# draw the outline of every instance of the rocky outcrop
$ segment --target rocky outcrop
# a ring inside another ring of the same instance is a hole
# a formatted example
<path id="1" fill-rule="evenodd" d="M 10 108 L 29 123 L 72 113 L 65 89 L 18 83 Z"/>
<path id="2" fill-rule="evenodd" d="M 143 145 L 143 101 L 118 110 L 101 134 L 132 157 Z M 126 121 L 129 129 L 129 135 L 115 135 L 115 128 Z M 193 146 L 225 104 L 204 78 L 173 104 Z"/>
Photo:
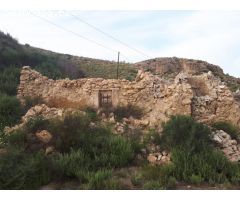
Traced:
<path id="1" fill-rule="evenodd" d="M 219 67 L 215 65 L 213 65 L 204 61 L 189 59 L 173 57 L 163 57 L 161 58 L 157 58 L 139 62 L 134 64 L 136 68 L 140 69 L 149 70 L 152 72 L 161 76 L 165 76 L 169 78 L 174 77 L 178 74 L 182 72 L 187 73 L 193 75 L 197 75 L 211 71 L 215 73 L 213 74 L 222 74 L 223 76 L 223 70 Z"/>
<path id="2" fill-rule="evenodd" d="M 123 106 L 131 104 L 139 107 L 143 109 L 144 115 L 141 121 L 148 126 L 161 126 L 162 122 L 166 122 L 171 116 L 179 114 L 192 116 L 198 120 L 207 123 L 211 123 L 217 121 L 230 121 L 235 125 L 240 126 L 240 118 L 239 114 L 240 110 L 239 102 L 237 101 L 235 96 L 221 80 L 214 76 L 212 72 L 204 73 L 199 75 L 194 73 L 180 73 L 171 81 L 163 79 L 150 73 L 139 70 L 135 80 L 131 82 L 123 79 L 119 80 L 115 79 L 87 78 L 72 80 L 67 79 L 54 81 L 27 67 L 23 67 L 20 79 L 20 84 L 18 90 L 18 97 L 24 104 L 24 99 L 28 96 L 42 98 L 48 107 L 69 108 L 99 107 L 99 91 L 106 90 L 111 91 L 113 108 L 119 105 Z"/>
<path id="3" fill-rule="evenodd" d="M 20 124 L 16 125 L 13 127 L 5 127 L 5 132 L 8 133 L 18 129 L 24 126 L 29 120 L 29 119 L 41 116 L 45 118 L 45 119 L 62 118 L 66 115 L 75 112 L 81 112 L 79 111 L 75 111 L 74 109 L 68 108 L 67 109 L 61 108 L 50 108 L 46 105 L 44 104 L 40 104 L 42 105 L 37 105 L 29 109 L 25 115 L 21 118 L 21 120 Z"/>
<path id="4" fill-rule="evenodd" d="M 191 59 L 172 57 L 163 57 L 161 58 L 157 58 L 139 62 L 134 64 L 134 66 L 138 69 L 143 69 L 149 71 L 150 71 L 155 74 L 162 78 L 173 81 L 177 74 L 182 73 L 187 73 L 191 75 L 200 75 L 206 73 L 210 71 L 218 78 L 222 80 L 221 81 L 225 82 L 232 92 L 234 92 L 238 89 L 240 89 L 240 78 L 237 78 L 224 73 L 222 69 L 219 66 L 215 65 L 209 63 L 204 61 Z"/>
<path id="5" fill-rule="evenodd" d="M 218 130 L 214 132 L 212 136 L 213 141 L 215 141 L 218 147 L 225 155 L 229 160 L 235 162 L 239 162 L 240 160 L 240 145 L 236 140 L 232 139 L 230 135 L 225 132 L 221 130 Z"/>

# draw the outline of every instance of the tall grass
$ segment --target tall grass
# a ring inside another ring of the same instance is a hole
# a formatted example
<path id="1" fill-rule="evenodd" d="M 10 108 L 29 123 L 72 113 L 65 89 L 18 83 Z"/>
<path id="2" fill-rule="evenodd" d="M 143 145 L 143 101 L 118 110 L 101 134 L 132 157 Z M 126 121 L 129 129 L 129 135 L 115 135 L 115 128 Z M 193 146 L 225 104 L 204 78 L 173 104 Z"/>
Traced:
<path id="1" fill-rule="evenodd" d="M 66 116 L 63 120 L 54 119 L 52 120 L 47 120 L 40 117 L 30 119 L 23 128 L 5 136 L 2 145 L 8 151 L 5 155 L 0 157 L 0 172 L 0 181 L 1 189 L 33 189 L 38 188 L 42 185 L 47 183 L 52 180 L 58 180 L 73 179 L 78 180 L 80 184 L 83 184 L 83 188 L 88 189 L 104 189 L 118 188 L 119 186 L 116 180 L 112 179 L 111 170 L 128 165 L 134 159 L 134 151 L 131 142 L 121 136 L 113 135 L 110 130 L 99 123 L 94 127 L 90 126 L 91 121 L 88 114 L 78 113 Z M 38 150 L 33 151 L 31 145 L 33 144 L 35 132 L 43 129 L 48 130 L 53 136 L 52 144 L 57 152 L 48 156 L 43 153 L 43 146 L 40 145 Z"/>
<path id="2" fill-rule="evenodd" d="M 163 132 L 161 143 L 172 152 L 171 158 L 173 166 L 171 174 L 178 180 L 188 182 L 194 182 L 197 176 L 198 182 L 220 183 L 229 182 L 235 183 L 235 184 L 240 182 L 240 168 L 239 164 L 233 163 L 227 160 L 223 153 L 216 149 L 213 146 L 209 136 L 211 132 L 210 132 L 209 128 L 200 123 L 194 121 L 191 117 L 183 116 L 174 116 L 164 125 Z"/>

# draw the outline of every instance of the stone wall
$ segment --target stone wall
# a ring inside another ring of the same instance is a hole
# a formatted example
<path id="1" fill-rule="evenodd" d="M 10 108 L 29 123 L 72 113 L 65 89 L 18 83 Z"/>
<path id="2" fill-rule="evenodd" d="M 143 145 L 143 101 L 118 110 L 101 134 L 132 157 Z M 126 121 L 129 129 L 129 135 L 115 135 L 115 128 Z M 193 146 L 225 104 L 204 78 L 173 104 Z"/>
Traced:
<path id="1" fill-rule="evenodd" d="M 20 83 L 18 90 L 18 98 L 23 102 L 26 97 L 41 97 L 49 107 L 57 107 L 80 108 L 88 106 L 98 108 L 99 106 L 99 92 L 102 90 L 110 90 L 112 93 L 112 102 L 113 106 L 133 104 L 142 108 L 145 114 L 143 118 L 149 121 L 150 125 L 159 125 L 169 119 L 171 115 L 181 114 L 190 115 L 201 121 L 208 122 L 223 120 L 228 120 L 234 123 L 239 126 L 240 118 L 238 114 L 240 110 L 239 103 L 235 101 L 234 96 L 231 92 L 220 80 L 216 78 L 210 73 L 205 73 L 201 75 L 190 75 L 185 73 L 181 73 L 175 77 L 175 81 L 170 81 L 162 79 L 147 72 L 139 71 L 135 80 L 131 82 L 123 79 L 123 80 L 95 78 L 86 78 L 75 80 L 63 79 L 65 80 L 52 80 L 29 68 L 24 66 L 21 72 Z"/>

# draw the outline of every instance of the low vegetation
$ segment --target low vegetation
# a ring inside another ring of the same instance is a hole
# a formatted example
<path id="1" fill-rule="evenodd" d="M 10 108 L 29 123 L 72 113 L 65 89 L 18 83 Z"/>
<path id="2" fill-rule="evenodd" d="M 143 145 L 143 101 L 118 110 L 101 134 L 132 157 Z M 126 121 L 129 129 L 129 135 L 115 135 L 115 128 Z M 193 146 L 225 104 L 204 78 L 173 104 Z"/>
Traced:
<path id="1" fill-rule="evenodd" d="M 17 98 L 13 96 L 9 96 L 5 94 L 1 94 L 0 92 L 0 132 L 6 126 L 11 126 L 17 122 L 20 118 L 22 110 L 21 109 L 20 103 Z"/>
<path id="2" fill-rule="evenodd" d="M 2 138 L 2 147 L 8 151 L 0 156 L 0 187 L 2 189 L 36 189 L 50 181 L 57 180 L 65 180 L 72 179 L 77 180 L 81 183 L 81 187 L 87 189 L 117 189 L 119 186 L 117 181 L 112 178 L 112 170 L 121 167 L 128 166 L 134 158 L 134 150 L 130 141 L 120 136 L 113 135 L 109 129 L 96 122 L 96 126 L 90 127 L 91 117 L 87 114 L 77 113 L 75 114 L 66 116 L 63 120 L 47 120 L 39 117 L 29 120 L 25 127 L 10 134 Z M 49 155 L 45 155 L 43 146 L 39 145 L 34 137 L 34 133 L 42 129 L 47 130 L 52 133 L 54 139 L 50 144 L 54 146 L 56 153 Z"/>
<path id="3" fill-rule="evenodd" d="M 164 125 L 163 134 L 161 144 L 168 148 L 172 153 L 171 157 L 173 165 L 171 175 L 175 177 L 179 181 L 190 182 L 194 183 L 198 182 L 217 183 L 221 183 L 230 182 L 236 184 L 240 184 L 240 168 L 239 164 L 232 163 L 224 156 L 222 152 L 214 148 L 210 139 L 210 132 L 209 128 L 204 125 L 200 123 L 195 122 L 192 118 L 184 116 L 176 116 L 171 118 L 171 120 Z"/>
<path id="4" fill-rule="evenodd" d="M 78 182 L 78 189 L 120 189 L 124 188 L 116 177 L 113 172 L 119 168 L 132 166 L 135 157 L 146 144 L 147 138 L 142 142 L 137 138 L 132 137 L 128 138 L 112 134 L 111 129 L 103 124 L 97 117 L 93 110 L 87 108 L 85 113 L 81 112 L 67 115 L 64 119 L 54 119 L 48 120 L 41 117 L 31 118 L 24 127 L 8 135 L 5 134 L 1 136 L 1 147 L 7 151 L 0 156 L 0 170 L 5 173 L 0 173 L 0 189 L 37 189 L 46 184 L 52 181 L 61 181 L 73 180 Z M 153 166 L 143 162 L 137 162 L 139 169 L 132 175 L 131 180 L 133 187 L 147 189 L 175 189 L 179 183 L 186 183 L 195 185 L 208 184 L 227 184 L 240 185 L 240 168 L 239 164 L 229 162 L 223 154 L 215 148 L 210 139 L 210 132 L 209 128 L 187 116 L 173 116 L 163 127 L 163 133 L 161 137 L 152 129 L 149 136 L 153 142 L 160 145 L 162 149 L 166 149 L 171 152 L 171 163 L 159 166 Z M 44 150 L 45 146 L 40 144 L 33 135 L 40 130 L 48 130 L 52 135 L 53 139 L 48 145 L 54 146 L 54 152 L 47 156 Z"/>

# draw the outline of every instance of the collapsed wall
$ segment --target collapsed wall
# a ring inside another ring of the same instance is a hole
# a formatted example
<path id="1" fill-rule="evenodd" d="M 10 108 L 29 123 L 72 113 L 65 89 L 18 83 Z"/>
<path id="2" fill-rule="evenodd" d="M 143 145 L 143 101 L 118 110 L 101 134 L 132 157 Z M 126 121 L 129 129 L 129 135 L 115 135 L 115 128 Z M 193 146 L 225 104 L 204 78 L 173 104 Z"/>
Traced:
<path id="1" fill-rule="evenodd" d="M 104 106 L 114 107 L 132 104 L 141 107 L 145 114 L 143 118 L 148 121 L 150 125 L 159 125 L 163 122 L 167 121 L 171 115 L 181 114 L 186 115 L 192 115 L 197 119 L 208 123 L 220 120 L 228 120 L 239 126 L 240 118 L 238 114 L 240 110 L 238 102 L 235 101 L 232 93 L 220 80 L 214 77 L 211 73 L 207 73 L 195 76 L 181 73 L 176 77 L 174 82 L 164 80 L 148 72 L 139 71 L 135 80 L 131 82 L 123 79 L 119 80 L 115 79 L 89 78 L 85 78 L 74 80 L 65 79 L 61 80 L 52 80 L 29 68 L 24 66 L 21 72 L 20 83 L 18 90 L 18 97 L 23 103 L 26 97 L 41 97 L 49 107 L 83 108 L 88 107 L 100 108 Z"/>

